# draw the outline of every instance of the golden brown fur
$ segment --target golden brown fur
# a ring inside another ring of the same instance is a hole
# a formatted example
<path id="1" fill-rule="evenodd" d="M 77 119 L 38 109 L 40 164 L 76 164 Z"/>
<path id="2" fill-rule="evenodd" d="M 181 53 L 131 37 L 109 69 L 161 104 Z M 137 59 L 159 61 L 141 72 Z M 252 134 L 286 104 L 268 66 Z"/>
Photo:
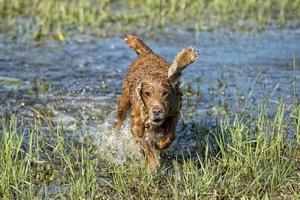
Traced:
<path id="1" fill-rule="evenodd" d="M 129 67 L 123 82 L 122 90 L 122 94 L 119 101 L 115 125 L 117 128 L 121 126 L 126 116 L 126 112 L 131 108 L 131 131 L 133 135 L 138 142 L 146 157 L 148 171 L 152 171 L 159 165 L 159 161 L 155 153 L 156 149 L 161 150 L 168 147 L 175 138 L 175 131 L 179 116 L 181 96 L 178 80 L 180 73 L 184 68 L 195 60 L 197 56 L 196 52 L 191 48 L 185 48 L 178 54 L 171 65 L 164 59 L 153 52 L 142 40 L 135 36 L 130 35 L 126 35 L 124 39 L 132 49 L 136 52 L 138 56 Z M 160 133 L 160 138 L 154 137 Z"/>

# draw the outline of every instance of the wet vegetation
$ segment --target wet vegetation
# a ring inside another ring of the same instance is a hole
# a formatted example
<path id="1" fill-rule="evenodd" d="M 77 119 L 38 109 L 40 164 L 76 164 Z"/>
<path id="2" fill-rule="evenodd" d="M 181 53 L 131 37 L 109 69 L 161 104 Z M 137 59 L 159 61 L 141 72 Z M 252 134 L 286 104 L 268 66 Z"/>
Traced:
<path id="1" fill-rule="evenodd" d="M 277 113 L 273 118 L 269 118 L 266 104 L 262 105 L 258 116 L 235 116 L 233 122 L 227 116 L 221 120 L 216 128 L 209 130 L 204 128 L 199 124 L 193 124 L 197 128 L 194 133 L 200 139 L 211 138 L 202 149 L 203 153 L 193 156 L 188 154 L 175 157 L 170 152 L 164 155 L 169 157 L 168 162 L 164 162 L 158 173 L 149 176 L 141 160 L 129 160 L 122 165 L 114 165 L 96 153 L 95 148 L 88 140 L 80 142 L 70 138 L 64 134 L 64 128 L 59 124 L 53 127 L 49 122 L 47 131 L 40 128 L 42 123 L 47 123 L 46 116 L 35 118 L 35 123 L 29 126 L 24 126 L 22 120 L 14 117 L 9 119 L 4 118 L 2 122 L 2 141 L 0 145 L 0 196 L 4 199 L 27 199 L 54 198 L 79 199 L 116 198 L 183 199 L 242 198 L 247 199 L 251 197 L 273 199 L 298 199 L 300 192 L 300 106 L 290 105 L 292 108 L 289 117 L 285 117 L 288 105 L 279 102 Z M 291 129 L 295 135 L 295 140 L 286 141 L 286 132 L 289 126 L 287 120 L 292 122 Z M 21 124 L 21 128 L 17 127 Z"/>
<path id="2" fill-rule="evenodd" d="M 12 1 L 6 0 L 0 0 L 0 17 L 1 31 L 10 34 L 15 37 L 22 36 L 26 39 L 34 39 L 38 40 L 44 37 L 53 37 L 61 41 L 66 40 L 70 34 L 87 33 L 104 36 L 111 35 L 122 32 L 132 32 L 152 30 L 167 27 L 198 31 L 205 30 L 212 30 L 219 27 L 226 27 L 232 30 L 248 31 L 251 30 L 263 30 L 266 26 L 275 25 L 281 26 L 290 25 L 295 26 L 299 25 L 300 9 L 300 0 L 238 0 L 228 1 L 214 0 L 210 1 L 206 0 L 195 1 L 191 0 L 147 0 L 142 2 L 135 0 L 118 1 L 106 0 L 63 0 L 65 1 L 55 0 L 50 1 L 44 0 L 16 0 Z"/>
<path id="3" fill-rule="evenodd" d="M 199 0 L 148 0 L 144 1 L 130 0 L 121 1 L 105 0 L 0 0 L 0 194 L 0 199 L 232 199 L 300 199 L 300 107 L 299 102 L 300 54 L 299 39 L 300 0 Z M 191 44 L 200 50 L 200 59 L 183 73 L 182 82 L 183 99 L 181 120 L 177 128 L 177 135 L 173 145 L 161 153 L 162 164 L 156 173 L 147 174 L 144 161 L 139 150 L 135 148 L 127 123 L 123 135 L 113 135 L 111 129 L 113 114 L 120 91 L 122 79 L 130 61 L 135 57 L 121 39 L 114 36 L 124 33 L 142 34 L 157 53 L 165 57 L 170 61 L 180 48 Z M 248 34 L 249 30 L 255 32 L 265 31 L 258 34 Z"/>

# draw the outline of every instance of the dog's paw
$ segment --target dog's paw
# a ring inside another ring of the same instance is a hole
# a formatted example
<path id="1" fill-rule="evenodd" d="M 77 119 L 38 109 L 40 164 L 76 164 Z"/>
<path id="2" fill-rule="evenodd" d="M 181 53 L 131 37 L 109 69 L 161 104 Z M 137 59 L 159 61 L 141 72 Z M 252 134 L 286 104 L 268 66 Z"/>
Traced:
<path id="1" fill-rule="evenodd" d="M 156 149 L 161 150 L 167 148 L 172 142 L 169 137 L 160 137 L 162 138 L 158 138 L 155 143 L 154 145 Z"/>

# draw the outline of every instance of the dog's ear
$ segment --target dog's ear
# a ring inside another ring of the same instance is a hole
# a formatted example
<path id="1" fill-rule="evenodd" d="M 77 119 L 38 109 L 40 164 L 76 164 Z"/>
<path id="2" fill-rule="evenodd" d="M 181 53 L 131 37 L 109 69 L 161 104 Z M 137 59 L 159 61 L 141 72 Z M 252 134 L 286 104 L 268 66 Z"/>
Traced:
<path id="1" fill-rule="evenodd" d="M 172 83 L 177 82 L 177 81 L 181 74 L 181 71 L 187 67 L 188 65 L 192 63 L 197 59 L 198 55 L 195 49 L 191 48 L 184 48 L 178 53 L 173 61 L 173 62 L 168 71 L 168 78 Z"/>
<path id="2" fill-rule="evenodd" d="M 136 96 L 139 101 L 143 102 L 142 95 L 142 83 L 138 84 L 135 90 Z"/>

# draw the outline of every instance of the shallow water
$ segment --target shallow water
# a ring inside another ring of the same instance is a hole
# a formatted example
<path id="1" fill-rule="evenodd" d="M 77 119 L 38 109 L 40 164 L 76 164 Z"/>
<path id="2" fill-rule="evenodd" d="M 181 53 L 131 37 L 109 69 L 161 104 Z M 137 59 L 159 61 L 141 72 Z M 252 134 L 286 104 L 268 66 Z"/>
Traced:
<path id="1" fill-rule="evenodd" d="M 71 42 L 61 43 L 51 41 L 40 44 L 26 44 L 11 39 L 4 35 L 0 35 L 0 87 L 1 117 L 15 114 L 23 117 L 28 124 L 32 123 L 33 118 L 39 113 L 48 117 L 56 124 L 60 119 L 68 133 L 81 136 L 86 134 L 94 136 L 99 144 L 101 152 L 114 158 L 114 149 L 122 149 L 123 154 L 114 161 L 118 162 L 124 160 L 129 151 L 133 156 L 139 155 L 139 151 L 120 148 L 124 141 L 130 143 L 130 134 L 118 138 L 121 142 L 114 146 L 110 142 L 116 140 L 111 134 L 110 126 L 113 119 L 111 112 L 115 110 L 117 100 L 121 90 L 122 79 L 129 63 L 135 58 L 134 52 L 119 38 L 97 38 L 85 35 L 72 38 Z M 285 102 L 292 102 L 300 91 L 299 87 L 300 73 L 299 63 L 300 59 L 300 29 L 286 29 L 282 30 L 269 30 L 259 34 L 241 33 L 228 33 L 220 31 L 195 33 L 168 30 L 155 34 L 150 34 L 143 37 L 146 42 L 157 53 L 171 61 L 178 51 L 185 46 L 192 46 L 198 49 L 200 53 L 199 59 L 184 71 L 182 79 L 182 87 L 184 91 L 184 97 L 182 113 L 182 120 L 187 121 L 192 120 L 209 122 L 225 113 L 244 112 L 255 113 L 258 104 L 264 99 L 270 99 L 276 101 L 283 97 Z M 174 143 L 182 148 L 179 144 L 192 147 L 198 143 L 188 134 L 181 134 L 183 138 Z M 277 105 L 273 102 L 270 106 L 271 111 L 275 111 Z M 128 122 L 123 130 L 129 134 Z"/>

